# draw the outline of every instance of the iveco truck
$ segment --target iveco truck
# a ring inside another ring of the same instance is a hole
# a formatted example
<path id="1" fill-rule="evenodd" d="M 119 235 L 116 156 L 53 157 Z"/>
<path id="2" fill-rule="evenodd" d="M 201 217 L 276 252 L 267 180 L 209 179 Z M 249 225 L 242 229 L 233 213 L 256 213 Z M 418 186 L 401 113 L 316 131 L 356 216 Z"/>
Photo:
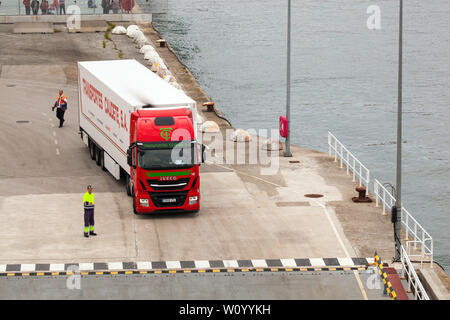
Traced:
<path id="1" fill-rule="evenodd" d="M 80 136 L 89 149 L 90 156 L 103 170 L 107 170 L 117 179 L 126 178 L 126 192 L 132 197 L 134 213 L 172 212 L 176 211 L 191 212 L 200 210 L 200 185 L 199 166 L 203 159 L 203 146 L 197 142 L 197 124 L 200 120 L 196 107 L 196 103 L 182 91 L 175 88 L 136 60 L 115 60 L 111 61 L 96 61 L 78 62 L 79 116 Z"/>

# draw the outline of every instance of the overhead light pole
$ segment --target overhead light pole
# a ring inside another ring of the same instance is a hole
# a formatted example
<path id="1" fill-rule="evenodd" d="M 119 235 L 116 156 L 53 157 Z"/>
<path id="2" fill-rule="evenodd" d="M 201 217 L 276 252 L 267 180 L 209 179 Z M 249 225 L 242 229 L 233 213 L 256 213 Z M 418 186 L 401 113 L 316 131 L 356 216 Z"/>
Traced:
<path id="1" fill-rule="evenodd" d="M 395 214 L 392 218 L 394 225 L 395 254 L 394 261 L 400 261 L 401 235 L 401 222 L 402 206 L 401 202 L 402 166 L 402 66 L 403 32 L 403 0 L 400 0 L 399 13 L 399 40 L 398 73 L 398 99 L 397 122 L 397 154 L 396 177 L 396 192 L 395 196 L 396 200 L 395 205 Z"/>
<path id="2" fill-rule="evenodd" d="M 287 73 L 286 96 L 286 108 L 287 130 L 287 134 L 286 138 L 285 147 L 284 157 L 292 157 L 290 149 L 290 130 L 291 132 L 290 123 L 290 87 L 291 83 L 290 76 L 290 72 L 291 44 L 291 0 L 288 0 L 288 8 L 287 31 Z"/>

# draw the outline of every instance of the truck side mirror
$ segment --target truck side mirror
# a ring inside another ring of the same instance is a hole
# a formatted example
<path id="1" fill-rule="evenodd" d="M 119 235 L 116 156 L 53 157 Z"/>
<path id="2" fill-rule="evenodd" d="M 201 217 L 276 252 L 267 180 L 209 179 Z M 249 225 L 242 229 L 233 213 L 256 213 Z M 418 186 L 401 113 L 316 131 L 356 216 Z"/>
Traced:
<path id="1" fill-rule="evenodd" d="M 128 148 L 127 151 L 127 164 L 130 166 L 132 166 L 132 152 L 131 148 Z"/>
<path id="2" fill-rule="evenodd" d="M 205 151 L 206 147 L 203 143 L 201 146 L 202 154 L 201 152 L 202 156 L 202 161 L 200 162 L 204 163 L 206 160 L 206 156 Z"/>

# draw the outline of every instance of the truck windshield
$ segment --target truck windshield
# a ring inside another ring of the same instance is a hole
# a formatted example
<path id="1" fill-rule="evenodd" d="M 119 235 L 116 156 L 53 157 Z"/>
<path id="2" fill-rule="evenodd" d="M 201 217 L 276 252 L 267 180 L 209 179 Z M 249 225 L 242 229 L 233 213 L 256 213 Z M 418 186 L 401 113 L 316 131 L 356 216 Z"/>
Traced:
<path id="1" fill-rule="evenodd" d="M 194 141 L 182 141 L 180 142 L 174 141 L 168 142 L 138 143 L 138 167 L 145 169 L 167 169 L 186 168 L 191 167 L 197 164 L 197 143 Z"/>

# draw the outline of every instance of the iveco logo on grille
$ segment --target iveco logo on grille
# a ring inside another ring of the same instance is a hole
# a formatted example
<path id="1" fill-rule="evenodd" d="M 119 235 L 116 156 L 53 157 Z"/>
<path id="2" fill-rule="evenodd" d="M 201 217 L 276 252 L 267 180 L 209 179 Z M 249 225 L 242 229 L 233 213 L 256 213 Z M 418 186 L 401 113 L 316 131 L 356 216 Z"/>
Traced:
<path id="1" fill-rule="evenodd" d="M 167 176 L 163 177 L 160 177 L 159 180 L 162 181 L 170 181 L 177 180 L 177 177 L 175 176 Z"/>

